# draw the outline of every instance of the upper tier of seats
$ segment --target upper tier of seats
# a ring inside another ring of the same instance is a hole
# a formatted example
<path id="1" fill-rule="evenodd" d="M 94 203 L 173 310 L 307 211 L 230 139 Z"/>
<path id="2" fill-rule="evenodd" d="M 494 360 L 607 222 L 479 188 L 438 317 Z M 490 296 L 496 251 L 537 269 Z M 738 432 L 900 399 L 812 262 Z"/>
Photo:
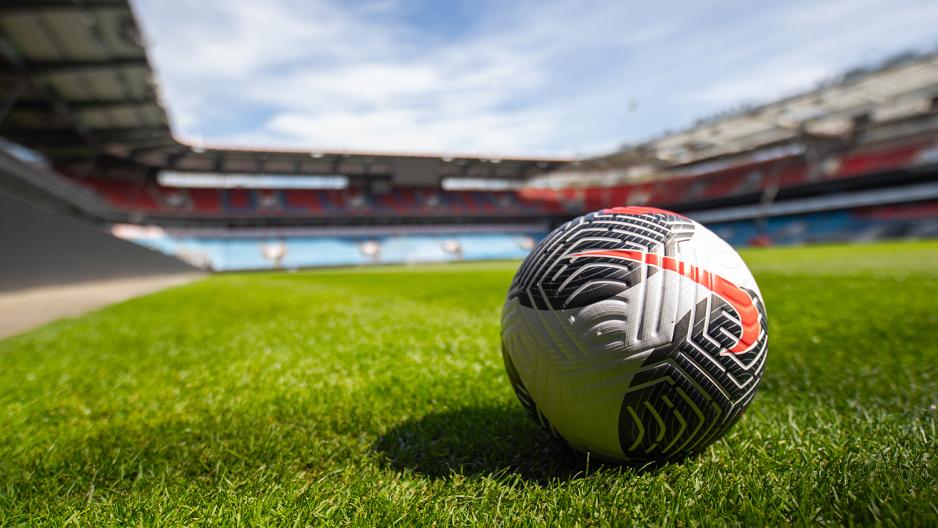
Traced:
<path id="1" fill-rule="evenodd" d="M 807 184 L 841 180 L 888 172 L 915 168 L 938 163 L 938 138 L 928 137 L 898 144 L 871 146 L 850 151 L 837 158 L 831 158 L 811 164 L 801 154 L 772 159 L 738 164 L 689 176 L 673 175 L 667 178 L 639 183 L 607 187 L 593 187 L 558 189 L 525 189 L 519 192 L 526 199 L 540 203 L 551 209 L 574 213 L 621 205 L 649 205 L 678 208 L 699 202 L 730 198 L 762 192 L 768 188 L 781 189 Z"/>
<path id="2" fill-rule="evenodd" d="M 678 208 L 688 204 L 757 193 L 769 188 L 784 188 L 815 182 L 830 181 L 905 169 L 938 161 L 938 144 L 934 138 L 920 138 L 914 141 L 852 150 L 836 159 L 831 159 L 812 165 L 801 156 L 792 156 L 729 166 L 690 176 L 682 176 L 677 168 L 669 178 L 617 186 L 556 189 L 525 189 L 518 191 L 446 191 L 412 188 L 396 188 L 387 193 L 374 193 L 361 189 L 327 190 L 288 189 L 223 189 L 166 187 L 153 182 L 108 179 L 94 176 L 76 179 L 95 191 L 112 205 L 125 211 L 166 216 L 220 217 L 275 216 L 339 217 L 344 216 L 521 216 L 575 214 L 620 205 L 652 205 Z"/>
<path id="3" fill-rule="evenodd" d="M 330 190 L 286 189 L 228 189 L 168 187 L 152 182 L 135 182 L 94 177 L 89 177 L 78 180 L 97 192 L 112 205 L 123 210 L 148 214 L 215 217 L 236 216 L 428 216 L 455 214 L 473 216 L 512 215 L 540 215 L 558 212 L 543 204 L 523 198 L 518 193 L 506 191 L 439 191 L 409 188 L 399 188 L 385 194 L 372 193 L 359 189 Z"/>

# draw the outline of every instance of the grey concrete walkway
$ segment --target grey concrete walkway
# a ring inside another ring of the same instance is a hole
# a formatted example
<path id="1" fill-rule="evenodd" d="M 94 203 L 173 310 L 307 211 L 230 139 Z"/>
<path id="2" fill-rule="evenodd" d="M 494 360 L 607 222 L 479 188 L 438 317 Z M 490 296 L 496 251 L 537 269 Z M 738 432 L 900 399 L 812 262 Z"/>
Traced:
<path id="1" fill-rule="evenodd" d="M 199 273 L 188 273 L 79 283 L 80 284 L 48 286 L 4 293 L 0 292 L 0 339 L 21 333 L 46 323 L 63 318 L 77 316 L 89 311 L 145 294 L 194 281 L 206 275 Z"/>

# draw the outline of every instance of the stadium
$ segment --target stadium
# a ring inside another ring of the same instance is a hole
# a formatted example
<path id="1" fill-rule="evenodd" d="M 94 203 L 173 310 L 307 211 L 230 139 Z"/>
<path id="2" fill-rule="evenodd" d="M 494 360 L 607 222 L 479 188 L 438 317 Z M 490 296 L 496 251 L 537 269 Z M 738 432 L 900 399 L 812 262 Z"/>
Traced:
<path id="1" fill-rule="evenodd" d="M 134 8 L 126 0 L 42 1 L 0 4 L 0 219 L 0 525 L 354 524 L 733 525 L 825 524 L 937 525 L 938 319 L 938 52 L 894 54 L 781 98 L 733 109 L 595 156 L 230 147 L 176 137 Z M 763 379 L 750 409 L 720 440 L 689 459 L 665 464 L 616 464 L 575 453 L 527 417 L 506 376 L 499 331 L 501 307 L 520 263 L 558 228 L 590 212 L 627 210 L 671 212 L 705 226 L 739 251 L 763 292 L 771 341 Z"/>

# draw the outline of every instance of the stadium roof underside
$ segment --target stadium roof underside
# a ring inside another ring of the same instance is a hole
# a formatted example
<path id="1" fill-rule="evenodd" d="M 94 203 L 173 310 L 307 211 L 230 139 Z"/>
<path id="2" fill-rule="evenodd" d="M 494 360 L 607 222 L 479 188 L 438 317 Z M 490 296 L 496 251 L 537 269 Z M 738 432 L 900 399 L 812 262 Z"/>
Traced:
<path id="1" fill-rule="evenodd" d="M 324 174 L 363 177 L 394 174 L 398 171 L 422 172 L 437 181 L 447 177 L 525 179 L 562 166 L 568 159 L 541 157 L 508 157 L 340 151 L 300 151 L 228 148 L 191 145 L 174 138 L 132 9 L 126 0 L 88 0 L 80 1 L 28 0 L 0 2 L 0 136 L 42 154 L 57 168 L 93 163 L 103 159 L 116 160 L 150 168 L 247 174 Z"/>
<path id="2" fill-rule="evenodd" d="M 639 146 L 638 150 L 650 153 L 669 164 L 683 164 L 746 151 L 803 137 L 848 139 L 850 133 L 870 123 L 898 120 L 933 110 L 938 93 L 938 52 L 927 55 L 902 57 L 874 70 L 857 70 L 816 89 L 764 105 L 713 117 L 683 131 L 667 134 Z M 626 148 L 623 153 L 634 149 Z"/>

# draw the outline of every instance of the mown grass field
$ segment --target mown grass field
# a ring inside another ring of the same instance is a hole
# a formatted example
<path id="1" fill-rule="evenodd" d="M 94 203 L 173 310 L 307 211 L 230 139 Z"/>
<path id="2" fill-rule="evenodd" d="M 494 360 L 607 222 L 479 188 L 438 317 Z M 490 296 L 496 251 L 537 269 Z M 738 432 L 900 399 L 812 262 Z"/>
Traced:
<path id="1" fill-rule="evenodd" d="M 425 524 L 736 524 L 741 526 L 818 523 L 938 526 L 938 242 L 746 251 L 745 255 L 764 292 L 770 324 L 769 360 L 759 395 L 733 431 L 696 458 L 658 468 L 602 466 L 572 454 L 546 436 L 523 412 L 504 374 L 499 349 L 499 313 L 517 262 L 313 272 L 223 275 L 125 303 L 0 342 L 0 525 L 109 525 L 214 523 L 230 525 L 309 524 L 402 525 Z"/>

